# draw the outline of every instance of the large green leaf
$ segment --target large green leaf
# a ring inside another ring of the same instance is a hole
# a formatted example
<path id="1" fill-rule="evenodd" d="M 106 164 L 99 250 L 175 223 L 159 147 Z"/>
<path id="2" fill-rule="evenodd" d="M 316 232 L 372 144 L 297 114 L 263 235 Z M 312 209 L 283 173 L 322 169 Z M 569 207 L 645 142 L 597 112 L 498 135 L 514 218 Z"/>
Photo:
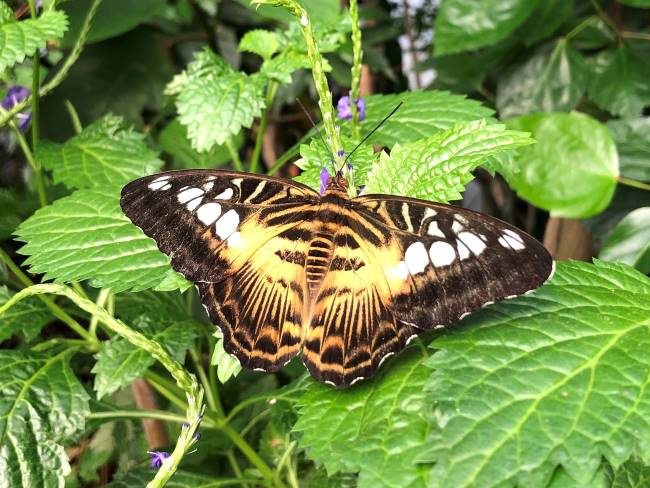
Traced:
<path id="1" fill-rule="evenodd" d="M 620 119 L 608 121 L 606 125 L 610 131 L 616 143 L 620 160 L 620 170 L 622 175 L 627 177 L 644 181 L 650 181 L 650 117 L 642 117 L 634 119 Z"/>
<path id="2" fill-rule="evenodd" d="M 155 364 L 155 359 L 147 351 L 138 348 L 123 338 L 117 337 L 104 343 L 101 350 L 96 356 L 97 361 L 92 370 L 96 374 L 94 386 L 99 399 L 129 384 L 135 379 L 143 375 L 151 365 Z M 192 321 L 177 322 L 167 326 L 145 317 L 134 326 L 151 339 L 157 342 L 167 349 L 178 362 L 183 363 L 186 350 L 190 347 L 198 333 L 197 324 Z"/>
<path id="3" fill-rule="evenodd" d="M 650 207 L 641 207 L 631 212 L 620 221 L 604 243 L 600 253 L 600 258 L 611 261 L 620 261 L 636 268 L 641 272 L 646 274 L 650 272 Z"/>
<path id="4" fill-rule="evenodd" d="M 406 144 L 395 144 L 389 156 L 383 153 L 378 164 L 368 174 L 366 193 L 387 193 L 444 202 L 460 199 L 465 186 L 473 178 L 471 171 L 486 161 L 489 156 L 533 143 L 528 134 L 516 131 L 505 130 L 503 125 L 487 124 L 484 120 L 467 123 L 459 123 L 449 130 L 439 132 L 429 138 Z"/>
<path id="5" fill-rule="evenodd" d="M 366 118 L 361 125 L 363 133 L 368 133 L 401 102 L 403 103 L 399 110 L 389 119 L 370 137 L 369 142 L 391 147 L 396 143 L 404 143 L 431 136 L 435 132 L 451 128 L 457 122 L 487 118 L 493 115 L 493 111 L 474 100 L 468 99 L 464 96 L 457 95 L 442 91 L 418 91 L 387 95 L 372 95 L 366 98 Z M 345 148 L 348 152 L 352 148 Z"/>
<path id="6" fill-rule="evenodd" d="M 644 57 L 634 52 L 624 44 L 620 44 L 619 46 L 602 52 L 593 59 L 593 74 L 588 88 L 589 98 L 602 108 L 614 114 L 629 117 L 635 117 L 641 114 L 644 106 L 650 104 L 650 65 Z"/>
<path id="7" fill-rule="evenodd" d="M 82 132 L 62 144 L 48 142 L 40 144 L 37 156 L 44 166 L 53 172 L 53 180 L 70 188 L 104 188 L 115 185 L 122 185 L 134 179 L 160 170 L 164 163 L 158 158 L 156 153 L 148 147 L 144 140 L 144 135 L 126 127 L 121 117 L 107 115 L 84 129 Z"/>
<path id="8" fill-rule="evenodd" d="M 637 459 L 631 459 L 619 468 L 610 479 L 609 488 L 640 488 L 650 486 L 650 466 L 644 465 L 644 463 Z"/>
<path id="9" fill-rule="evenodd" d="M 207 49 L 195 55 L 195 59 L 181 75 L 177 75 L 167 89 L 167 93 L 177 96 L 176 104 L 180 122 L 187 127 L 188 136 L 197 151 L 207 151 L 217 144 L 221 145 L 229 138 L 236 135 L 243 127 L 251 127 L 254 117 L 260 116 L 265 103 L 262 91 L 264 84 L 264 78 L 257 75 L 248 76 L 244 73 L 235 71 L 216 55 Z"/>
<path id="10" fill-rule="evenodd" d="M 35 297 L 20 301 L 3 314 L 0 318 L 0 342 L 10 337 L 15 334 L 20 334 L 28 340 L 34 339 L 43 327 L 53 320 L 52 314 L 42 301 Z M 0 307 L 15 294 L 5 286 L 0 286 Z"/>
<path id="11" fill-rule="evenodd" d="M 507 122 L 509 128 L 531 132 L 538 144 L 518 150 L 521 171 L 511 176 L 509 182 L 521 197 L 557 216 L 573 218 L 582 218 L 594 215 L 605 209 L 611 200 L 616 185 L 618 173 L 618 159 L 615 145 L 606 127 L 587 115 L 574 112 L 568 114 L 562 113 L 534 114 L 513 119 Z"/>
<path id="12" fill-rule="evenodd" d="M 325 465 L 329 475 L 339 472 L 360 472 L 358 487 L 426 487 L 426 470 L 424 466 L 416 466 L 413 461 L 421 451 L 429 429 L 424 417 L 426 398 L 423 386 L 430 373 L 422 364 L 423 356 L 418 349 L 413 348 L 384 367 L 376 378 L 348 390 L 336 390 L 312 380 L 298 402 L 299 419 L 294 428 L 300 435 L 300 445 L 307 449 L 308 457 Z"/>
<path id="13" fill-rule="evenodd" d="M 430 486 L 442 487 L 545 486 L 558 464 L 581 486 L 592 480 L 603 458 L 617 468 L 634 453 L 646 459 L 650 457 L 650 344 L 650 279 L 625 265 L 597 262 L 593 265 L 579 262 L 559 263 L 555 279 L 531 295 L 496 305 L 466 321 L 463 328 L 433 341 L 432 346 L 439 350 L 427 364 L 435 371 L 428 381 L 429 395 L 437 402 L 428 419 L 434 427 L 426 444 L 427 452 L 419 459 L 435 463 L 430 474 Z"/>
<path id="14" fill-rule="evenodd" d="M 437 55 L 447 54 L 470 50 L 494 44 L 503 39 L 528 18 L 535 9 L 540 0 L 444 0 L 436 17 L 435 26 L 435 51 Z"/>
<path id="15" fill-rule="evenodd" d="M 88 35 L 87 42 L 91 43 L 118 36 L 130 30 L 139 24 L 163 13 L 166 6 L 166 0 L 112 0 L 101 3 L 94 17 L 90 31 Z M 70 21 L 70 28 L 62 41 L 62 47 L 71 48 L 78 35 L 92 0 L 75 0 L 75 1 L 62 3 L 61 7 L 67 14 Z"/>
<path id="16" fill-rule="evenodd" d="M 18 21 L 12 16 L 1 15 L 0 24 L 0 72 L 13 65 L 23 61 L 26 56 L 31 56 L 39 49 L 45 47 L 46 40 L 60 38 L 67 29 L 67 18 L 63 12 L 50 10 L 45 12 L 38 18 Z M 3 7 L 7 8 L 3 2 Z"/>
<path id="17" fill-rule="evenodd" d="M 25 261 L 33 273 L 44 273 L 44 280 L 53 279 L 58 282 L 77 281 L 90 279 L 93 286 L 112 288 L 114 292 L 153 288 L 166 289 L 186 288 L 190 285 L 171 269 L 168 258 L 158 250 L 153 240 L 147 237 L 124 216 L 119 206 L 119 186 L 94 189 L 80 190 L 41 209 L 20 225 L 16 232 L 19 240 L 26 242 L 19 252 L 30 257 Z"/>
<path id="18" fill-rule="evenodd" d="M 549 37 L 555 33 L 573 14 L 574 0 L 546 0 L 538 3 L 537 7 L 518 31 L 525 44 L 529 46 L 533 45 L 540 41 Z"/>
<path id="19" fill-rule="evenodd" d="M 0 474 L 0 487 L 63 486 L 63 477 L 71 470 L 62 444 L 73 440 L 84 431 L 85 417 L 90 413 L 88 395 L 75 376 L 69 365 L 69 351 L 52 356 L 24 351 L 0 351 Z"/>
<path id="20" fill-rule="evenodd" d="M 560 39 L 554 46 L 548 45 L 542 47 L 513 71 L 499 80 L 496 103 L 500 113 L 501 118 L 508 118 L 533 112 L 569 111 L 575 107 L 585 91 L 588 77 L 587 65 L 581 55 L 571 47 L 565 39 Z"/>

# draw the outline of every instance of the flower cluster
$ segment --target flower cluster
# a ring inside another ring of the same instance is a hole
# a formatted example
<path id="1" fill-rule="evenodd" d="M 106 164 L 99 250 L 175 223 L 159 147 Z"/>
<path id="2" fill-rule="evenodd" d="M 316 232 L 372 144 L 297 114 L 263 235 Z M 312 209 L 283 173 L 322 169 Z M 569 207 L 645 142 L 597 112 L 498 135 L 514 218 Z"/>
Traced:
<path id="1" fill-rule="evenodd" d="M 350 120 L 352 117 L 351 103 L 351 99 L 349 96 L 345 96 L 340 98 L 337 104 L 338 117 L 345 120 Z M 356 106 L 359 118 L 359 121 L 363 121 L 365 118 L 365 101 L 361 98 L 357 98 L 354 102 Z"/>

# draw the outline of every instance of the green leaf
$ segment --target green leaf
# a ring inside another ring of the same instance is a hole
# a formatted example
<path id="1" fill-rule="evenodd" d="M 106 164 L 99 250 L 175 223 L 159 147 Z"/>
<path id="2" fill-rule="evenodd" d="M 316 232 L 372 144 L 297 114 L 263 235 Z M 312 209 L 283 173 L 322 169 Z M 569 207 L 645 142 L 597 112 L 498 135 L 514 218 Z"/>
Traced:
<path id="1" fill-rule="evenodd" d="M 187 134 L 187 130 L 177 118 L 168 123 L 160 133 L 158 137 L 158 143 L 163 151 L 174 157 L 174 167 L 179 168 L 217 168 L 222 166 L 231 160 L 231 156 L 225 145 L 216 145 L 206 152 L 199 153 L 192 146 Z M 233 143 L 237 149 L 243 144 L 243 138 L 240 133 L 233 139 Z"/>
<path id="2" fill-rule="evenodd" d="M 182 295 L 177 292 L 154 292 L 149 290 L 136 293 L 121 293 L 115 296 L 115 316 L 127 323 L 127 324 L 134 323 L 144 316 L 150 320 L 164 324 L 169 324 L 186 319 L 188 315 Z"/>
<path id="3" fill-rule="evenodd" d="M 243 480 L 229 480 L 221 478 L 217 478 L 180 470 L 175 472 L 173 477 L 165 485 L 166 488 L 219 488 L 232 485 L 241 485 Z M 107 485 L 106 488 L 140 488 L 148 483 L 152 479 L 153 475 L 151 468 L 141 468 L 118 475 L 116 479 Z"/>
<path id="4" fill-rule="evenodd" d="M 650 104 L 650 66 L 644 58 L 635 53 L 623 43 L 616 48 L 610 49 L 602 52 L 593 58 L 593 72 L 588 88 L 589 98 L 601 108 L 613 114 L 628 117 L 636 117 L 641 113 L 645 105 Z"/>
<path id="5" fill-rule="evenodd" d="M 131 0 L 110 0 L 110 2 L 104 2 L 99 5 L 88 34 L 87 43 L 93 43 L 121 35 L 142 23 L 149 20 L 158 15 L 163 14 L 166 4 L 166 0 L 139 0 L 135 2 Z M 91 0 L 75 0 L 75 1 L 62 3 L 61 8 L 67 13 L 70 23 L 70 28 L 62 41 L 62 48 L 71 48 L 79 33 L 86 15 L 91 4 Z"/>
<path id="6" fill-rule="evenodd" d="M 496 102 L 501 118 L 508 118 L 533 112 L 570 111 L 576 106 L 586 89 L 588 77 L 587 65 L 581 55 L 571 47 L 566 40 L 559 40 L 554 46 L 550 45 L 543 46 L 513 71 L 499 79 Z"/>
<path id="7" fill-rule="evenodd" d="M 321 186 L 320 175 L 322 168 L 326 168 L 331 175 L 334 171 L 332 165 L 333 160 L 330 152 L 328 148 L 324 146 L 320 138 L 315 138 L 310 141 L 309 145 L 304 144 L 300 146 L 301 159 L 294 163 L 302 170 L 301 174 L 294 179 L 319 191 Z M 379 154 L 375 154 L 372 145 L 365 144 L 358 148 L 348 161 L 352 166 L 355 185 L 358 187 L 367 183 L 368 173 L 378 159 Z M 353 147 L 353 142 L 350 138 L 342 137 L 344 147 Z"/>
<path id="8" fill-rule="evenodd" d="M 639 459 L 631 459 L 621 466 L 616 472 L 611 480 L 610 488 L 641 488 L 646 486 L 650 486 L 650 467 L 645 465 Z"/>
<path id="9" fill-rule="evenodd" d="M 450 129 L 436 134 L 426 139 L 406 144 L 395 144 L 389 156 L 383 153 L 379 162 L 368 175 L 366 193 L 387 193 L 444 202 L 460 199 L 466 184 L 473 179 L 471 172 L 489 157 L 498 153 L 532 143 L 529 135 L 518 131 L 505 130 L 503 125 L 492 124 L 488 125 L 484 120 L 465 123 L 459 123 Z"/>
<path id="10" fill-rule="evenodd" d="M 52 314 L 42 301 L 35 297 L 32 297 L 21 301 L 17 303 L 4 313 L 0 318 L 0 342 L 11 337 L 12 335 L 20 333 L 28 342 L 37 337 L 41 329 L 51 321 L 53 320 Z M 0 307 L 15 294 L 5 286 L 0 286 Z"/>
<path id="11" fill-rule="evenodd" d="M 521 35 L 522 39 L 527 46 L 531 46 L 542 40 L 551 36 L 572 16 L 573 12 L 574 4 L 573 0 L 546 0 L 538 3 L 537 7 L 518 31 Z"/>
<path id="12" fill-rule="evenodd" d="M 612 135 L 617 146 L 620 162 L 620 170 L 621 174 L 629 178 L 636 179 L 643 181 L 650 181 L 650 117 L 642 117 L 634 119 L 628 119 L 610 120 L 606 124 Z"/>
<path id="13" fill-rule="evenodd" d="M 449 129 L 458 122 L 475 120 L 489 117 L 493 115 L 493 111 L 474 100 L 468 99 L 464 96 L 457 95 L 442 91 L 421 91 L 417 92 L 407 92 L 390 95 L 371 95 L 366 98 L 366 118 L 361 125 L 362 133 L 368 133 L 374 128 L 401 102 L 403 103 L 399 110 L 389 119 L 369 138 L 368 142 L 380 144 L 387 147 L 391 147 L 396 143 L 404 143 L 432 136 L 433 132 Z"/>
<path id="14" fill-rule="evenodd" d="M 644 274 L 650 273 L 650 207 L 641 207 L 631 212 L 620 221 L 606 240 L 601 249 L 600 258 L 605 260 L 622 262 L 634 267 Z"/>
<path id="15" fill-rule="evenodd" d="M 62 183 L 69 188 L 104 188 L 108 186 L 121 185 L 139 177 L 159 171 L 165 165 L 146 144 L 143 135 L 126 126 L 121 117 L 109 115 L 96 121 L 81 132 L 62 144 L 49 142 L 39 145 L 37 155 L 44 167 L 52 171 L 55 183 Z"/>
<path id="16" fill-rule="evenodd" d="M 30 18 L 19 22 L 12 16 L 8 18 L 5 10 L 0 28 L 0 71 L 23 61 L 26 56 L 31 56 L 46 45 L 47 40 L 60 38 L 67 29 L 67 19 L 65 14 L 60 11 L 48 10 L 35 19 Z"/>
<path id="17" fill-rule="evenodd" d="M 22 220 L 32 214 L 35 210 L 39 208 L 39 204 L 36 195 L 19 190 L 15 188 L 0 188 L 0 240 L 4 240 L 9 239 Z"/>
<path id="18" fill-rule="evenodd" d="M 130 290 L 138 291 L 156 287 L 169 278 L 178 275 L 170 267 L 168 258 L 158 250 L 154 241 L 147 237 L 124 216 L 119 206 L 119 186 L 99 189 L 79 190 L 67 197 L 62 198 L 41 209 L 20 225 L 16 232 L 18 239 L 26 243 L 18 252 L 30 256 L 25 262 L 35 274 L 44 273 L 44 279 L 60 282 L 79 281 L 89 279 L 94 287 L 109 287 L 115 292 Z M 191 285 L 183 280 L 170 283 L 186 288 Z"/>
<path id="19" fill-rule="evenodd" d="M 245 33 L 239 44 L 239 50 L 256 54 L 266 60 L 270 59 L 280 48 L 280 43 L 277 34 L 268 30 L 254 29 Z"/>
<path id="20" fill-rule="evenodd" d="M 95 356 L 97 361 L 91 372 L 96 375 L 94 386 L 99 399 L 129 384 L 135 379 L 142 376 L 156 360 L 146 351 L 138 348 L 122 337 L 116 337 L 104 343 L 100 352 Z M 178 362 L 183 363 L 187 349 L 192 346 L 194 338 L 199 334 L 196 323 L 190 320 L 174 323 L 166 327 L 145 317 L 140 322 L 133 325 L 151 339 L 157 342 L 167 349 Z"/>
<path id="21" fill-rule="evenodd" d="M 505 38 L 527 19 L 535 9 L 539 0 L 445 0 L 441 4 L 435 23 L 435 48 L 436 56 L 470 50 L 491 45 Z"/>
<path id="22" fill-rule="evenodd" d="M 211 365 L 216 366 L 217 368 L 217 377 L 222 384 L 227 382 L 231 378 L 236 377 L 241 372 L 242 368 L 238 358 L 226 352 L 223 346 L 223 334 L 218 327 L 213 335 L 217 338 L 211 360 Z"/>
<path id="23" fill-rule="evenodd" d="M 650 8 L 650 0 L 619 0 L 621 4 L 629 5 L 629 6 L 641 8 Z"/>
<path id="24" fill-rule="evenodd" d="M 292 79 L 291 75 L 298 69 L 310 67 L 308 56 L 304 53 L 299 52 L 292 50 L 286 50 L 271 59 L 265 60 L 261 67 L 260 73 L 268 78 L 279 82 L 285 84 L 291 83 Z M 324 58 L 323 69 L 330 72 L 331 67 Z"/>
<path id="25" fill-rule="evenodd" d="M 75 440 L 84 430 L 85 419 L 89 412 L 89 397 L 69 366 L 69 351 L 52 356 L 25 351 L 0 351 L 0 470 L 3 486 L 63 486 L 63 478 L 71 470 L 62 444 Z"/>
<path id="26" fill-rule="evenodd" d="M 431 486 L 545 486 L 555 468 L 561 464 L 571 478 L 583 484 L 593 479 L 603 458 L 617 467 L 635 453 L 647 458 L 650 451 L 650 375 L 650 280 L 628 266 L 597 261 L 595 265 L 579 262 L 559 263 L 554 279 L 531 295 L 500 303 L 464 322 L 465 326 L 434 341 L 431 346 L 439 350 L 427 364 L 435 371 L 428 381 L 429 394 L 437 403 L 429 416 L 433 429 L 420 460 L 435 463 L 430 474 Z"/>
<path id="27" fill-rule="evenodd" d="M 260 116 L 264 103 L 262 89 L 264 85 L 263 78 L 256 75 L 248 76 L 231 68 L 220 58 L 208 50 L 205 50 L 195 56 L 195 59 L 181 75 L 177 75 L 167 89 L 168 94 L 177 94 L 176 104 L 180 122 L 187 127 L 188 135 L 196 151 L 207 151 L 217 144 L 221 145 L 229 138 L 236 135 L 243 127 L 250 127 L 255 117 Z"/>
<path id="28" fill-rule="evenodd" d="M 592 15 L 586 18 L 577 18 L 575 27 L 581 25 L 580 29 L 576 29 L 575 33 L 571 39 L 572 44 L 578 49 L 585 50 L 593 50 L 602 48 L 606 46 L 613 45 L 617 42 L 617 34 L 613 32 L 611 28 L 601 17 Z"/>
<path id="29" fill-rule="evenodd" d="M 428 427 L 425 417 L 426 396 L 423 387 L 429 374 L 422 364 L 423 358 L 419 349 L 412 348 L 383 368 L 378 376 L 348 390 L 334 390 L 326 385 L 310 381 L 306 391 L 298 400 L 299 419 L 294 428 L 300 434 L 299 443 L 307 452 L 308 457 L 319 464 L 324 464 L 330 476 L 339 472 L 359 472 L 358 487 L 426 487 L 426 470 L 424 466 L 418 466 L 412 461 L 421 451 L 427 435 Z"/>
<path id="30" fill-rule="evenodd" d="M 507 126 L 513 129 L 531 132 L 538 144 L 519 150 L 518 155 L 520 172 L 512 176 L 509 182 L 521 197 L 559 217 L 584 218 L 597 214 L 607 207 L 615 190 L 618 174 L 618 159 L 615 145 L 606 127 L 587 115 L 573 112 L 564 113 L 532 114 L 507 121 Z"/>

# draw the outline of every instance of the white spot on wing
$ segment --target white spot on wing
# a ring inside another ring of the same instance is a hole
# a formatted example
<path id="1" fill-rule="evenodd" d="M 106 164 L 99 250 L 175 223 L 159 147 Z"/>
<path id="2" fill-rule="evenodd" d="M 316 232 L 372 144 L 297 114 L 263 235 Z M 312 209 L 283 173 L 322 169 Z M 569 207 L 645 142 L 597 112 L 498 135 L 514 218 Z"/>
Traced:
<path id="1" fill-rule="evenodd" d="M 476 234 L 469 232 L 461 232 L 458 237 L 469 249 L 473 253 L 478 256 L 487 248 L 486 244 Z"/>
<path id="2" fill-rule="evenodd" d="M 187 203 L 186 208 L 190 211 L 194 211 L 201 203 L 203 199 L 203 196 L 196 198 Z"/>
<path id="3" fill-rule="evenodd" d="M 214 197 L 214 199 L 227 200 L 231 199 L 234 193 L 232 189 L 231 188 L 227 188 L 219 194 Z"/>
<path id="4" fill-rule="evenodd" d="M 240 221 L 239 217 L 237 213 L 233 208 L 221 216 L 221 218 L 216 222 L 215 226 L 215 230 L 218 236 L 222 239 L 227 239 L 230 235 L 234 233 L 238 226 Z"/>
<path id="5" fill-rule="evenodd" d="M 516 239 L 510 235 L 505 233 L 500 237 L 498 239 L 498 243 L 504 247 L 508 248 L 512 248 L 514 250 L 521 250 L 525 249 L 525 244 L 520 240 Z"/>
<path id="6" fill-rule="evenodd" d="M 411 342 L 416 338 L 417 338 L 417 334 L 413 334 L 415 335 L 412 335 L 408 338 L 406 340 L 406 345 L 407 345 Z"/>
<path id="7" fill-rule="evenodd" d="M 197 217 L 202 223 L 206 225 L 210 225 L 216 221 L 219 217 L 221 213 L 221 207 L 219 203 L 210 202 L 200 207 L 197 212 Z"/>
<path id="8" fill-rule="evenodd" d="M 462 241 L 458 240 L 457 239 L 456 243 L 460 259 L 463 260 L 469 258 L 471 254 L 469 249 Z"/>
<path id="9" fill-rule="evenodd" d="M 336 387 L 336 384 L 334 382 L 327 380 L 325 380 L 324 383 L 329 385 L 333 387 Z"/>
<path id="10" fill-rule="evenodd" d="M 390 352 L 385 355 L 384 356 L 380 361 L 378 365 L 378 368 L 381 367 L 381 366 L 387 359 L 395 354 L 394 352 Z"/>
<path id="11" fill-rule="evenodd" d="M 171 189 L 172 187 L 172 185 L 168 183 L 161 188 L 159 189 L 165 191 Z"/>
<path id="12" fill-rule="evenodd" d="M 514 231 L 510 229 L 505 229 L 503 233 L 509 236 L 523 244 L 524 242 L 520 235 Z"/>
<path id="13" fill-rule="evenodd" d="M 450 265 L 454 261 L 456 257 L 456 253 L 454 247 L 448 243 L 442 241 L 438 241 L 433 243 L 430 248 L 429 255 L 435 267 L 440 267 Z"/>
<path id="14" fill-rule="evenodd" d="M 423 218 L 423 220 L 425 220 L 430 217 L 433 217 L 438 214 L 437 213 L 436 211 L 428 207 L 426 207 L 425 212 Z"/>
<path id="15" fill-rule="evenodd" d="M 413 228 L 409 212 L 409 205 L 406 203 L 402 203 L 401 210 L 402 216 L 407 226 L 407 230 L 410 232 L 413 232 Z"/>
<path id="16" fill-rule="evenodd" d="M 387 269 L 387 277 L 396 277 L 402 280 L 406 280 L 409 275 L 409 271 L 405 261 L 401 261 L 395 266 Z"/>
<path id="17" fill-rule="evenodd" d="M 154 190 L 158 190 L 162 189 L 169 184 L 168 183 L 169 176 L 161 176 L 152 181 L 148 186 L 149 189 Z"/>
<path id="18" fill-rule="evenodd" d="M 177 198 L 180 204 L 184 204 L 197 197 L 202 196 L 204 192 L 199 188 L 192 187 L 178 193 Z"/>
<path id="19" fill-rule="evenodd" d="M 227 245 L 230 247 L 238 247 L 242 241 L 240 232 L 234 232 L 228 237 L 227 241 Z"/>
<path id="20" fill-rule="evenodd" d="M 206 191 L 206 192 L 211 190 L 212 189 L 214 185 L 213 181 L 209 180 L 201 187 Z"/>
<path id="21" fill-rule="evenodd" d="M 452 225 L 452 230 L 457 236 L 464 228 L 464 227 L 459 221 L 455 220 L 454 221 Z"/>
<path id="22" fill-rule="evenodd" d="M 413 275 L 423 272 L 429 263 L 429 257 L 426 251 L 424 244 L 420 242 L 414 242 L 406 249 L 404 261 L 410 273 Z"/>
<path id="23" fill-rule="evenodd" d="M 437 221 L 433 221 L 431 222 L 430 222 L 427 230 L 427 234 L 431 236 L 442 238 L 446 238 L 444 234 L 439 227 L 438 223 Z"/>
<path id="24" fill-rule="evenodd" d="M 250 202 L 261 193 L 264 188 L 265 187 L 267 182 L 263 179 L 256 187 L 252 194 L 244 201 L 246 202 Z"/>
<path id="25" fill-rule="evenodd" d="M 365 379 L 367 379 L 363 376 L 361 376 L 356 378 L 350 382 L 350 386 L 354 385 L 356 383 Z"/>

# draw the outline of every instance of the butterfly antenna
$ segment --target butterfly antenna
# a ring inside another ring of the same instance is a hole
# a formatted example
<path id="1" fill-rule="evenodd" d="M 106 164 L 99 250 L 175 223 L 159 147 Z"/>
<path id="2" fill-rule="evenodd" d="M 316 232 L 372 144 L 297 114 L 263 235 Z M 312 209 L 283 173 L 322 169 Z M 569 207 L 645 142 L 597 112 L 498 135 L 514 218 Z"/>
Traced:
<path id="1" fill-rule="evenodd" d="M 401 107 L 404 102 L 400 101 L 398 105 L 387 115 L 367 134 L 363 138 L 351 152 L 347 156 L 344 162 L 346 164 L 348 160 L 357 149 L 385 123 L 389 118 L 395 114 L 397 110 Z"/>
<path id="2" fill-rule="evenodd" d="M 320 129 L 318 129 L 315 122 L 306 108 L 300 99 L 296 97 L 296 100 L 303 111 L 309 120 L 313 127 L 317 132 L 326 151 L 329 151 L 329 148 L 326 143 L 323 137 Z M 331 163 L 333 166 L 335 172 L 337 167 L 335 167 L 333 158 L 331 158 Z"/>

